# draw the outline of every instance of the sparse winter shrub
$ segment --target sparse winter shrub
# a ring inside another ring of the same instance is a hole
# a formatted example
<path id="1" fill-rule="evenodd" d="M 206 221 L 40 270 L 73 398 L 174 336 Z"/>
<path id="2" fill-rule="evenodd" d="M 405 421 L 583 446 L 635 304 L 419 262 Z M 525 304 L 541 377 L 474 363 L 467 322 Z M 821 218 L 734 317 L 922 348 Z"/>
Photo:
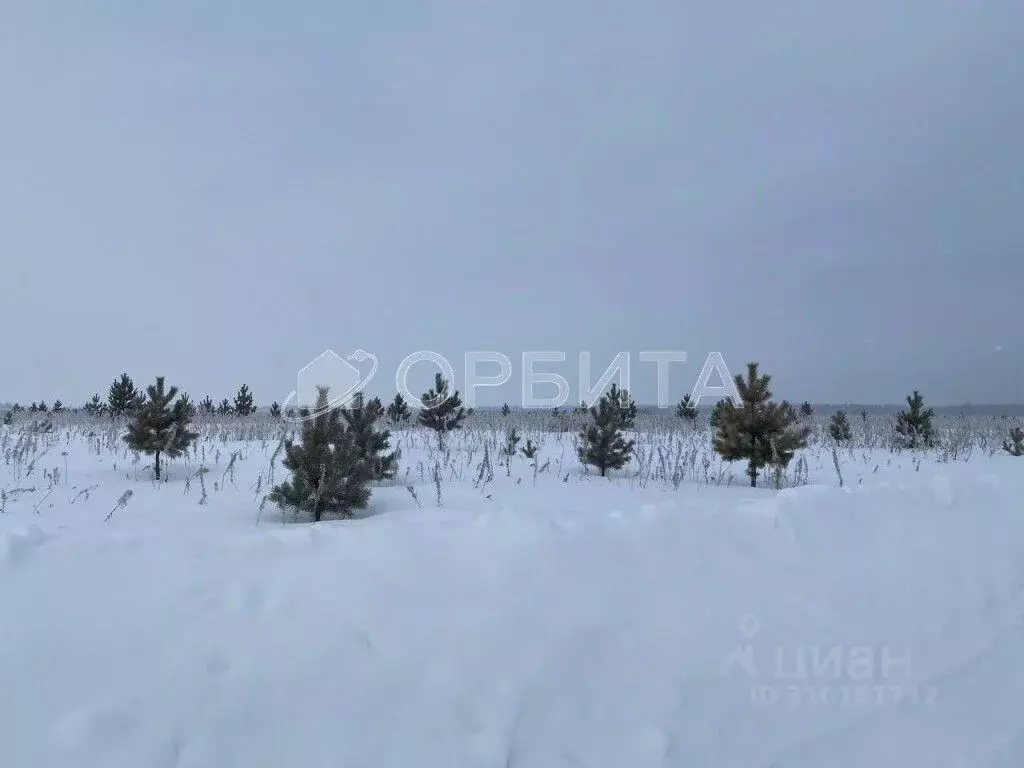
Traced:
<path id="1" fill-rule="evenodd" d="M 581 444 L 578 449 L 578 457 L 583 464 L 596 467 L 602 476 L 606 476 L 609 469 L 621 469 L 630 461 L 636 441 L 626 438 L 624 431 L 627 425 L 631 427 L 636 414 L 636 406 L 624 391 L 620 392 L 614 383 L 609 392 L 601 396 L 597 404 L 590 409 L 592 423 L 580 432 Z"/>
<path id="2" fill-rule="evenodd" d="M 805 447 L 810 431 L 810 427 L 796 427 L 796 420 L 786 401 L 779 403 L 772 401 L 772 394 L 769 388 L 770 376 L 758 374 L 758 364 L 750 361 L 746 379 L 737 374 L 734 379 L 742 402 L 734 406 L 730 401 L 719 413 L 714 449 L 727 461 L 747 460 L 750 485 L 755 488 L 758 473 L 763 466 L 772 466 L 781 470 L 789 464 L 796 450 Z"/>
<path id="3" fill-rule="evenodd" d="M 833 440 L 838 443 L 844 443 L 850 441 L 853 436 L 852 429 L 847 415 L 845 411 L 840 410 L 832 415 L 829 425 L 829 433 Z"/>
<path id="4" fill-rule="evenodd" d="M 725 408 L 730 405 L 730 401 L 725 398 L 721 398 L 712 408 L 709 417 L 709 426 L 713 429 L 717 428 L 719 424 L 720 418 Z"/>
<path id="5" fill-rule="evenodd" d="M 408 422 L 411 417 L 411 413 L 407 403 L 400 393 L 396 393 L 394 400 L 387 406 L 387 417 L 389 421 L 394 427 Z"/>
<path id="6" fill-rule="evenodd" d="M 915 389 L 912 394 L 907 396 L 908 407 L 897 414 L 895 423 L 896 441 L 897 446 L 908 449 L 931 448 L 936 444 L 936 437 L 933 423 L 934 411 L 931 407 L 925 409 L 923 397 Z"/>
<path id="7" fill-rule="evenodd" d="M 397 471 L 398 452 L 390 450 L 390 432 L 381 425 L 384 414 L 384 409 L 379 398 L 374 398 L 365 403 L 363 393 L 357 393 L 348 407 L 341 409 L 341 414 L 353 436 L 356 449 L 361 454 L 372 469 L 372 480 L 394 479 Z"/>
<path id="8" fill-rule="evenodd" d="M 319 522 L 326 513 L 348 518 L 367 505 L 371 495 L 369 484 L 373 478 L 373 468 L 355 442 L 355 436 L 342 421 L 340 408 L 329 408 L 328 388 L 320 387 L 313 414 L 307 407 L 299 412 L 304 418 L 301 443 L 286 440 L 284 466 L 291 471 L 291 478 L 274 488 L 267 498 L 284 508 L 290 508 L 309 513 L 314 522 Z"/>
<path id="9" fill-rule="evenodd" d="M 676 408 L 676 414 L 679 418 L 692 425 L 696 422 L 698 415 L 698 410 L 696 406 L 692 401 L 691 397 L 688 393 L 680 401 Z"/>
<path id="10" fill-rule="evenodd" d="M 85 403 L 84 410 L 87 414 L 94 416 L 102 415 L 107 409 L 107 404 L 103 402 L 99 394 L 97 393 L 93 395 L 91 400 Z"/>
<path id="11" fill-rule="evenodd" d="M 1003 443 L 1003 450 L 1012 456 L 1019 457 L 1024 455 L 1024 429 L 1018 426 L 1013 428 L 1009 431 L 1007 439 Z"/>
<path id="12" fill-rule="evenodd" d="M 461 428 L 466 415 L 458 390 L 449 393 L 449 384 L 439 372 L 435 378 L 435 387 L 422 395 L 421 400 L 423 407 L 419 415 L 419 423 L 423 426 L 433 430 L 437 436 L 438 448 L 443 450 L 445 434 Z"/>
<path id="13" fill-rule="evenodd" d="M 138 404 L 139 394 L 131 378 L 127 373 L 122 373 L 120 378 L 114 380 L 109 389 L 107 403 L 111 416 L 122 416 Z"/>
<path id="14" fill-rule="evenodd" d="M 235 395 L 233 407 L 233 411 L 236 415 L 245 417 L 250 415 L 256 410 L 253 396 L 246 384 L 243 384 Z"/>
<path id="15" fill-rule="evenodd" d="M 155 456 L 154 472 L 157 480 L 161 478 L 161 454 L 173 459 L 183 454 L 198 435 L 188 429 L 190 418 L 187 409 L 187 402 L 180 399 L 174 402 L 179 390 L 173 386 L 165 390 L 164 377 L 158 377 L 155 385 L 148 386 L 148 399 L 137 411 L 124 440 L 132 450 Z"/>

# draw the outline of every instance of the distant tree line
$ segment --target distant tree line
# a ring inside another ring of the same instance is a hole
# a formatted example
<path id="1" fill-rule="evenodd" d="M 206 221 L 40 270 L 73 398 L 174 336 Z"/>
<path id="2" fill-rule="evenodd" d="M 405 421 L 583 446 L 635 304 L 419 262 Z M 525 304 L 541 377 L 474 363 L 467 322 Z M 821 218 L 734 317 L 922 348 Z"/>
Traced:
<path id="1" fill-rule="evenodd" d="M 300 441 L 284 441 L 285 465 L 292 477 L 270 490 L 269 499 L 319 521 L 326 515 L 349 517 L 368 503 L 372 483 L 395 478 L 399 451 L 390 449 L 391 428 L 410 424 L 413 413 L 400 393 L 385 407 L 379 398 L 366 399 L 361 393 L 344 406 L 330 406 L 327 388 L 319 388 L 314 408 L 302 408 L 298 413 L 302 426 Z M 749 362 L 746 374 L 733 377 L 740 400 L 721 399 L 709 414 L 714 449 L 725 461 L 746 461 L 750 487 L 754 487 L 763 468 L 786 469 L 799 449 L 805 448 L 812 428 L 807 422 L 815 411 L 809 401 L 796 408 L 786 400 L 776 401 L 770 387 L 771 377 L 760 372 L 758 362 Z M 142 392 L 126 372 L 112 381 L 104 399 L 97 392 L 82 408 L 89 415 L 129 419 L 124 441 L 132 450 L 154 456 L 154 475 L 160 480 L 163 459 L 175 458 L 187 452 L 199 435 L 190 426 L 198 413 L 247 417 L 257 412 L 253 394 L 246 384 L 216 406 L 208 394 L 198 403 L 160 376 Z M 576 437 L 579 462 L 605 477 L 629 464 L 637 443 L 632 436 L 638 409 L 629 392 L 614 384 L 590 406 L 583 402 L 576 411 L 590 416 Z M 439 373 L 432 388 L 422 394 L 416 424 L 434 432 L 439 451 L 445 451 L 447 435 L 461 428 L 471 409 L 464 408 L 460 395 Z M 933 448 L 938 444 L 933 409 L 926 406 L 922 395 L 915 389 L 893 420 L 895 447 L 910 450 Z M 514 427 L 507 430 L 501 454 L 509 475 L 511 458 L 518 454 L 532 460 L 538 449 L 531 441 L 519 448 L 521 437 Z M 837 446 L 851 441 L 853 433 L 848 414 L 841 410 L 831 415 L 826 433 Z M 1001 447 L 1012 456 L 1024 456 L 1024 429 L 1013 427 Z M 700 415 L 689 394 L 676 405 L 676 417 L 693 426 Z M 58 399 L 49 407 L 45 401 L 32 402 L 27 411 L 35 414 L 60 413 L 66 406 Z M 276 401 L 267 410 L 273 419 L 294 414 L 294 408 L 284 412 Z M 2 418 L 7 425 L 23 407 L 16 403 Z M 507 417 L 512 411 L 505 403 L 500 412 Z"/>

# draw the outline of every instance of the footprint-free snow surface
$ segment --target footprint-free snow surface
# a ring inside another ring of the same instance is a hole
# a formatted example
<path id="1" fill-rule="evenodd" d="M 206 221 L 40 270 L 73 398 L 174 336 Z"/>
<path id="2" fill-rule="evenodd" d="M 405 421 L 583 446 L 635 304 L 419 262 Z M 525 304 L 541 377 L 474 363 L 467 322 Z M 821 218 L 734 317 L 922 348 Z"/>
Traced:
<path id="1" fill-rule="evenodd" d="M 260 456 L 206 474 L 207 502 L 180 462 L 169 465 L 170 481 L 158 484 L 82 444 L 44 462 L 61 470 L 16 481 L 12 466 L 0 467 L 0 487 L 33 486 L 36 492 L 11 495 L 0 518 L 0 765 L 12 768 L 320 768 L 791 767 L 1024 766 L 1024 463 L 1006 456 L 892 468 L 842 487 L 826 473 L 806 486 L 783 491 L 684 484 L 676 490 L 645 490 L 598 478 L 506 479 L 504 470 L 485 493 L 466 483 L 445 485 L 440 508 L 430 482 L 416 486 L 417 502 L 403 486 L 376 489 L 366 518 L 313 525 L 285 523 L 258 509 Z"/>

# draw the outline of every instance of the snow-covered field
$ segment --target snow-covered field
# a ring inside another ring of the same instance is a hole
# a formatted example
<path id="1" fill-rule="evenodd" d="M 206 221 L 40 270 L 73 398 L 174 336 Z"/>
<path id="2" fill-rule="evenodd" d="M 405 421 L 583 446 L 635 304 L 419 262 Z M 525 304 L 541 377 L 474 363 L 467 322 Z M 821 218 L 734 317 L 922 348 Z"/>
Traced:
<path id="1" fill-rule="evenodd" d="M 517 457 L 507 469 L 493 451 L 502 437 L 475 426 L 440 456 L 417 430 L 400 433 L 402 475 L 396 486 L 377 488 L 362 519 L 297 525 L 263 505 L 277 440 L 261 428 L 206 426 L 195 456 L 171 462 L 162 484 L 120 444 L 110 423 L 71 420 L 42 435 L 23 424 L 0 430 L 0 766 L 18 768 L 486 767 L 741 768 L 855 766 L 1022 766 L 1024 758 L 1024 461 L 978 447 L 913 454 L 888 452 L 860 434 L 861 447 L 836 453 L 845 484 L 840 487 L 830 448 L 816 441 L 783 489 L 743 487 L 742 469 L 705 461 L 708 435 L 667 433 L 647 438 L 643 465 L 609 480 L 583 474 L 572 455 L 572 435 L 534 434 L 544 441 L 537 463 Z"/>

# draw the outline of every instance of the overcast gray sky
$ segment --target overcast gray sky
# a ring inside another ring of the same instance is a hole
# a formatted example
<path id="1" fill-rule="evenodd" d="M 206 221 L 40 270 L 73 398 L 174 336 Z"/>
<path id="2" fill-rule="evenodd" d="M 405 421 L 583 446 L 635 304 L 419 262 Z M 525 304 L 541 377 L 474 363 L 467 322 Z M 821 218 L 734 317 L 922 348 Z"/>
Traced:
<path id="1" fill-rule="evenodd" d="M 691 361 L 672 368 L 672 397 L 691 390 L 706 354 L 718 350 L 735 372 L 753 358 L 774 378 L 776 396 L 818 402 L 896 402 L 915 387 L 934 403 L 1024 402 L 1024 4 L 1017 0 L 914 0 L 695 2 L 687 0 L 337 3 L 75 2 L 5 3 L 0 10 L 0 362 L 0 402 L 58 398 L 77 406 L 125 369 L 142 385 L 161 374 L 199 398 L 228 396 L 245 381 L 264 404 L 294 390 L 297 369 L 324 350 L 369 350 L 381 360 L 371 390 L 392 394 L 394 368 L 405 354 L 427 348 L 451 357 L 460 378 L 466 350 L 497 350 L 517 361 L 524 350 L 565 350 L 569 362 L 545 367 L 575 381 L 579 350 L 592 352 L 596 374 L 620 351 L 685 349 Z M 638 400 L 654 402 L 654 365 L 634 364 L 632 387 Z M 478 395 L 480 403 L 516 399 L 522 371 L 517 362 L 510 386 Z M 412 384 L 433 378 L 423 365 Z"/>

